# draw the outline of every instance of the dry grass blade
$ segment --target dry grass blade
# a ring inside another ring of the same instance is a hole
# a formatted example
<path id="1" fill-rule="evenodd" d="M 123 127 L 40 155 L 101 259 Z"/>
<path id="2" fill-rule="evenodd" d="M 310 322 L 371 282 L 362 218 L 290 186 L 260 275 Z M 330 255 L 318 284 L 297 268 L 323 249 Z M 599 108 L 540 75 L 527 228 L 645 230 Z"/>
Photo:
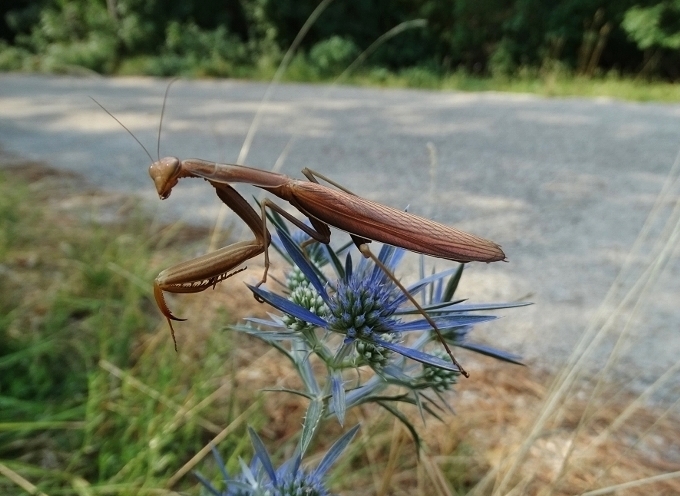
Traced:
<path id="1" fill-rule="evenodd" d="M 0 474 L 6 477 L 22 489 L 32 495 L 43 496 L 47 496 L 44 492 L 39 491 L 37 487 L 17 473 L 5 465 L 0 462 Z"/>
<path id="2" fill-rule="evenodd" d="M 188 473 L 202 460 L 211 452 L 212 446 L 216 446 L 248 420 L 252 414 L 260 406 L 254 402 L 250 407 L 243 412 L 226 427 L 220 431 L 217 435 L 194 456 L 179 469 L 168 481 L 166 487 L 171 488 L 175 486 L 179 481 L 183 477 Z"/>
<path id="3" fill-rule="evenodd" d="M 139 380 L 133 377 L 129 373 L 122 370 L 109 362 L 105 360 L 100 360 L 99 364 L 101 368 L 105 370 L 114 376 L 127 383 L 141 392 L 165 405 L 169 409 L 174 411 L 182 416 L 186 421 L 186 415 L 187 411 L 181 406 L 177 404 L 156 390 L 150 387 Z M 222 431 L 219 426 L 205 419 L 199 418 L 195 421 L 209 432 L 218 433 Z"/>
<path id="4" fill-rule="evenodd" d="M 244 164 L 249 152 L 256 133 L 259 128 L 263 115 L 267 103 L 271 97 L 276 86 L 290 64 L 294 55 L 302 41 L 314 23 L 330 4 L 334 0 L 323 0 L 310 15 L 301 28 L 282 59 L 259 104 L 254 117 L 250 125 L 237 159 L 236 164 Z M 223 205 L 219 211 L 217 218 L 215 222 L 209 245 L 209 251 L 213 251 L 216 247 L 219 236 L 219 231 L 225 219 L 227 210 Z"/>
<path id="5" fill-rule="evenodd" d="M 629 489 L 646 485 L 656 482 L 670 480 L 676 478 L 680 478 L 680 471 L 664 474 L 663 474 L 621 484 L 583 493 L 582 496 L 598 496 L 613 493 L 620 490 Z"/>
<path id="6" fill-rule="evenodd" d="M 535 457 L 532 451 L 541 450 L 544 438 L 555 439 L 555 433 L 550 431 L 577 413 L 577 424 L 562 440 L 564 448 L 558 455 L 558 470 L 551 475 L 534 474 L 534 490 L 529 486 L 528 492 L 534 494 L 537 487 L 542 487 L 540 494 L 562 494 L 566 487 L 574 488 L 570 473 L 584 469 L 583 463 L 579 464 L 578 459 L 586 460 L 603 454 L 595 452 L 629 421 L 635 412 L 644 407 L 646 401 L 662 387 L 667 385 L 680 367 L 680 363 L 671 367 L 640 395 L 630 399 L 627 405 L 614 408 L 604 400 L 610 373 L 620 361 L 623 348 L 627 344 L 633 324 L 653 295 L 661 277 L 668 269 L 670 263 L 677 259 L 680 236 L 680 201 L 676 190 L 679 183 L 680 153 L 674 163 L 641 231 L 606 297 L 568 362 L 554 381 L 535 419 L 530 425 L 524 442 L 489 474 L 478 486 L 479 491 L 494 481 L 494 494 L 507 494 L 520 478 L 526 480 L 528 466 Z M 588 362 L 604 339 L 616 329 L 620 331 L 605 365 L 597 373 L 594 387 L 589 387 L 588 400 L 576 411 L 572 411 L 575 393 L 585 385 L 582 376 L 588 369 Z M 619 295 L 621 287 L 625 288 L 625 281 L 635 280 L 623 295 Z M 642 476 L 640 480 L 655 482 L 667 479 Z M 636 274 L 636 261 L 642 258 L 646 263 Z M 581 488 L 596 483 L 596 479 L 582 480 Z M 661 221 L 664 225 L 660 232 L 652 231 Z M 623 325 L 618 324 L 621 317 L 626 319 Z M 631 472 L 629 476 L 634 476 L 642 472 Z M 599 427 L 604 420 L 606 428 Z"/>

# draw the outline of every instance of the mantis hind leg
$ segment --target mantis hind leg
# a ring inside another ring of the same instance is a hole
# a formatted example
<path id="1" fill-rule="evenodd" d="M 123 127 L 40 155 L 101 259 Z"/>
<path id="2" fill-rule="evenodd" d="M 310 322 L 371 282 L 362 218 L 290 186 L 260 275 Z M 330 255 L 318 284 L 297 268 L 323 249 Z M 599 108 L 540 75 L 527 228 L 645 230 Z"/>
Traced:
<path id="1" fill-rule="evenodd" d="M 348 189 L 324 175 L 308 168 L 304 168 L 301 172 L 310 181 L 319 184 L 318 178 L 328 183 L 342 191 L 349 194 L 355 196 L 359 196 L 354 193 Z"/>
<path id="2" fill-rule="evenodd" d="M 455 358 L 436 324 L 433 320 L 416 300 L 394 275 L 391 270 L 387 267 L 373 254 L 368 245 L 371 240 L 350 234 L 352 240 L 364 257 L 369 258 L 390 278 L 425 319 L 435 332 L 439 340 L 443 345 L 453 364 L 458 367 L 462 375 L 466 377 L 470 376 Z M 324 175 L 305 167 L 302 172 L 310 181 L 319 184 L 318 178 L 351 195 L 357 196 L 351 191 Z"/>
<path id="3" fill-rule="evenodd" d="M 465 370 L 455 358 L 436 324 L 418 302 L 393 274 L 391 270 L 382 263 L 372 252 L 366 243 L 361 243 L 361 238 L 351 237 L 364 257 L 369 258 L 390 278 L 425 319 L 435 332 L 439 340 L 443 345 L 453 364 L 457 366 L 464 377 L 469 377 L 469 373 Z"/>

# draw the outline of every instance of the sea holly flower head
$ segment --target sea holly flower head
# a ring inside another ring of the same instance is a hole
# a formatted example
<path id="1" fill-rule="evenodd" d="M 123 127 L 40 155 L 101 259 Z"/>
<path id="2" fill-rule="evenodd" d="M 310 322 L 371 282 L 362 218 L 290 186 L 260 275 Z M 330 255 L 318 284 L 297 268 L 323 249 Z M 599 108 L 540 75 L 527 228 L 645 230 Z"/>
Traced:
<path id="1" fill-rule="evenodd" d="M 291 293 L 300 287 L 310 287 L 310 283 L 302 271 L 297 267 L 293 266 L 286 275 L 286 286 Z"/>
<path id="2" fill-rule="evenodd" d="M 222 491 L 217 490 L 211 482 L 198 472 L 193 472 L 209 493 L 215 496 L 330 496 L 331 494 L 327 488 L 325 479 L 327 472 L 349 444 L 358 430 L 358 425 L 348 431 L 335 442 L 327 452 L 314 470 L 308 470 L 302 467 L 302 459 L 299 448 L 290 459 L 281 464 L 279 468 L 275 470 L 270 456 L 266 449 L 262 440 L 252 428 L 248 428 L 251 439 L 255 452 L 252 463 L 248 466 L 241 460 L 241 473 L 232 478 L 227 471 L 224 461 L 217 450 L 213 446 L 213 455 L 220 469 L 226 488 Z"/>
<path id="3" fill-rule="evenodd" d="M 260 440 L 251 432 L 256 455 L 250 467 L 244 466 L 239 478 L 226 480 L 234 492 L 212 494 L 269 494 L 326 494 L 320 469 L 309 473 L 300 469 L 301 458 L 328 418 L 334 416 L 342 426 L 348 410 L 362 404 L 373 403 L 387 410 L 405 425 L 419 446 L 417 430 L 400 411 L 396 404 L 410 404 L 435 417 L 448 406 L 443 394 L 455 385 L 460 370 L 440 346 L 431 323 L 435 323 L 446 341 L 453 345 L 517 364 L 519 357 L 486 345 L 471 342 L 468 338 L 473 326 L 497 318 L 480 312 L 526 305 L 524 303 L 470 304 L 453 298 L 464 266 L 425 276 L 421 267 L 421 279 L 406 288 L 410 296 L 420 300 L 421 310 L 417 309 L 395 282 L 392 275 L 403 257 L 405 250 L 385 245 L 378 252 L 378 264 L 360 255 L 356 266 L 349 251 L 342 262 L 339 254 L 352 245 L 336 250 L 327 245 L 309 242 L 309 236 L 290 231 L 272 213 L 270 219 L 276 228 L 271 244 L 292 266 L 279 293 L 260 287 L 249 287 L 256 296 L 280 311 L 282 315 L 270 314 L 269 319 L 247 318 L 247 325 L 234 325 L 229 328 L 258 338 L 275 348 L 290 360 L 301 381 L 301 387 L 294 389 L 280 387 L 280 391 L 296 394 L 309 400 L 295 456 L 275 471 Z M 370 367 L 374 373 L 369 376 L 355 372 L 360 367 Z"/>
<path id="4" fill-rule="evenodd" d="M 459 372 L 452 371 L 426 365 L 424 364 L 421 377 L 423 383 L 440 393 L 450 389 L 457 383 L 457 379 L 460 374 Z M 442 350 L 436 350 L 432 353 L 444 360 L 448 360 L 450 359 L 446 353 Z"/>
<path id="5" fill-rule="evenodd" d="M 328 329 L 346 335 L 348 339 L 361 339 L 369 343 L 374 336 L 379 337 L 383 334 L 392 332 L 399 320 L 393 316 L 398 306 L 394 293 L 395 285 L 386 283 L 381 278 L 377 279 L 366 276 L 365 264 L 361 264 L 361 268 L 347 277 L 338 281 L 336 289 L 330 300 L 330 314 L 328 318 Z"/>
<path id="6" fill-rule="evenodd" d="M 287 285 L 290 291 L 289 298 L 292 302 L 310 311 L 316 315 L 322 317 L 328 313 L 328 308 L 323 300 L 299 269 L 294 268 L 287 278 Z M 296 331 L 300 331 L 313 329 L 315 326 L 303 320 L 291 315 L 283 315 L 283 321 L 289 329 Z"/>
<path id="7" fill-rule="evenodd" d="M 299 246 L 288 233 L 276 227 L 282 250 L 302 272 L 327 306 L 328 313 L 320 316 L 309 307 L 282 297 L 262 288 L 250 287 L 256 296 L 287 314 L 283 322 L 291 322 L 289 316 L 314 326 L 344 335 L 346 343 L 359 341 L 364 345 L 361 351 L 365 351 L 366 345 L 374 347 L 384 356 L 390 351 L 422 363 L 454 371 L 459 371 L 454 364 L 416 348 L 403 345 L 394 337 L 406 332 L 425 331 L 432 327 L 424 318 L 405 322 L 396 313 L 407 300 L 384 270 L 363 257 L 354 271 L 351 255 L 347 255 L 344 267 L 336 259 L 330 261 L 339 274 L 338 280 L 333 284 L 323 278 L 315 264 L 311 263 Z M 392 273 L 403 256 L 404 251 L 384 244 L 377 258 Z M 444 312 L 443 316 L 433 316 L 433 320 L 444 328 L 459 326 L 458 319 L 453 319 Z M 295 325 L 294 331 L 300 329 L 300 324 L 294 320 Z M 495 317 L 486 316 L 480 320 L 490 320 Z M 462 318 L 467 322 L 470 318 Z"/>
<path id="8" fill-rule="evenodd" d="M 390 406 L 394 402 L 408 403 L 433 414 L 433 399 L 426 391 L 434 392 L 446 408 L 446 401 L 440 394 L 452 387 L 460 370 L 443 351 L 430 322 L 435 323 L 449 344 L 518 364 L 518 357 L 486 345 L 470 342 L 468 337 L 474 325 L 496 319 L 495 315 L 479 314 L 483 311 L 522 306 L 526 304 L 470 304 L 453 298 L 463 266 L 425 276 L 421 268 L 421 279 L 406 288 L 411 297 L 419 299 L 423 310 L 416 309 L 409 298 L 395 283 L 393 275 L 406 251 L 384 244 L 378 252 L 377 263 L 360 255 L 356 264 L 350 252 L 343 253 L 351 244 L 338 250 L 319 243 L 310 244 L 307 236 L 291 232 L 275 218 L 270 217 L 276 229 L 272 236 L 272 246 L 292 265 L 280 295 L 263 287 L 249 287 L 256 296 L 282 312 L 280 316 L 270 314 L 270 319 L 248 318 L 249 324 L 230 327 L 267 342 L 291 360 L 302 381 L 302 390 L 285 390 L 306 397 L 311 401 L 304 422 L 303 436 L 308 443 L 322 418 L 331 414 L 342 424 L 348 409 L 367 402 L 376 402 L 399 418 L 400 414 Z M 366 366 L 376 373 L 365 382 L 366 376 L 349 377 L 352 370 Z M 385 389 L 392 386 L 406 388 L 406 394 L 386 396 Z M 325 379 L 320 368 L 314 368 L 309 358 L 315 354 L 325 366 Z M 427 312 L 428 320 L 421 314 Z"/>
<path id="9" fill-rule="evenodd" d="M 381 346 L 366 341 L 356 340 L 355 345 L 359 360 L 367 364 L 377 371 L 383 369 L 388 363 L 394 352 Z M 398 342 L 401 335 L 398 333 L 384 333 L 380 338 L 389 342 Z M 361 363 L 356 364 L 360 365 Z"/>

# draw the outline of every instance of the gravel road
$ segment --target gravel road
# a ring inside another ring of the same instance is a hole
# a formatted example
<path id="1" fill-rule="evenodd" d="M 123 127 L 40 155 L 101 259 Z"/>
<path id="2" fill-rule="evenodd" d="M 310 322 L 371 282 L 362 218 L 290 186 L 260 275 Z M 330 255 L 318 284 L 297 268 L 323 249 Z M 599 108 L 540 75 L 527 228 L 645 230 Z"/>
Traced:
<path id="1" fill-rule="evenodd" d="M 360 195 L 453 225 L 502 244 L 510 263 L 469 264 L 461 291 L 473 301 L 531 299 L 533 307 L 502 312 L 504 319 L 478 328 L 477 337 L 522 354 L 535 365 L 551 367 L 564 361 L 601 304 L 642 227 L 680 149 L 680 104 L 627 103 L 604 99 L 546 99 L 532 96 L 490 93 L 477 94 L 301 85 L 278 86 L 267 104 L 245 164 L 271 170 L 285 149 L 281 171 L 295 177 L 307 166 L 333 177 Z M 213 223 L 219 204 L 210 187 L 199 181 L 182 182 L 167 202 L 159 202 L 147 174 L 148 157 L 122 128 L 87 97 L 92 96 L 114 114 L 156 155 L 156 138 L 162 98 L 168 81 L 138 78 L 113 79 L 1 75 L 0 80 L 0 147 L 10 152 L 82 174 L 96 187 L 141 195 L 165 219 L 180 218 L 193 223 Z M 160 154 L 235 162 L 267 84 L 237 81 L 177 81 L 172 88 L 166 109 Z M 634 318 L 624 358 L 617 370 L 621 377 L 645 385 L 676 363 L 680 350 L 680 268 L 677 251 Z M 621 320 L 589 363 L 596 369 L 626 320 Z M 634 260 L 638 269 L 646 264 L 645 254 L 653 250 L 650 242 Z M 622 281 L 622 291 L 633 284 L 632 276 Z M 673 200 L 678 200 L 680 186 L 675 185 Z M 651 231 L 654 238 L 659 228 L 658 222 Z M 437 261 L 438 268 L 451 265 Z"/>

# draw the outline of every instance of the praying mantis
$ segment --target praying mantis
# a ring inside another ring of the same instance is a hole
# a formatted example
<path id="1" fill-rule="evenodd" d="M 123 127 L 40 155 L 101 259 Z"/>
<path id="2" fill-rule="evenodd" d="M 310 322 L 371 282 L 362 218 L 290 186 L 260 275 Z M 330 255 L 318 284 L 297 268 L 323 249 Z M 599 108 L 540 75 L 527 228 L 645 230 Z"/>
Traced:
<path id="1" fill-rule="evenodd" d="M 165 302 L 163 292 L 180 293 L 196 293 L 213 286 L 240 271 L 231 272 L 242 263 L 262 253 L 265 255 L 265 269 L 259 285 L 266 281 L 269 264 L 268 248 L 271 240 L 266 224 L 266 208 L 276 212 L 304 231 L 315 241 L 328 244 L 330 240 L 330 226 L 346 231 L 362 254 L 380 266 L 432 326 L 452 360 L 464 376 L 469 376 L 454 357 L 436 325 L 408 291 L 367 247 L 371 240 L 389 244 L 427 255 L 463 263 L 473 261 L 492 262 L 505 260 L 505 255 L 500 246 L 493 242 L 442 224 L 357 196 L 324 176 L 308 169 L 302 171 L 309 181 L 296 180 L 281 174 L 239 165 L 218 163 L 197 159 L 181 160 L 175 157 L 167 157 L 154 162 L 148 170 L 161 199 L 166 199 L 181 178 L 204 178 L 216 189 L 218 197 L 246 223 L 256 237 L 252 240 L 239 242 L 166 269 L 159 274 L 154 283 L 154 295 L 159 308 L 167 320 L 174 340 L 173 320 L 184 320 L 174 316 Z M 309 219 L 311 227 L 300 221 L 267 198 L 261 204 L 261 214 L 257 213 L 243 197 L 231 187 L 230 183 L 247 183 L 267 191 L 288 202 Z M 316 178 L 326 181 L 337 189 L 320 184 Z"/>
<path id="2" fill-rule="evenodd" d="M 368 244 L 373 240 L 426 255 L 463 263 L 474 261 L 488 262 L 505 261 L 506 257 L 500 246 L 494 242 L 410 213 L 392 208 L 356 195 L 323 175 L 306 168 L 301 171 L 309 181 L 296 180 L 282 174 L 234 164 L 223 164 L 197 159 L 180 160 L 176 157 L 165 157 L 154 162 L 146 148 L 124 124 L 91 96 L 94 102 L 125 129 L 147 154 L 152 161 L 149 172 L 161 200 L 167 199 L 181 178 L 204 178 L 215 188 L 218 197 L 246 223 L 256 238 L 250 241 L 241 241 L 161 271 L 154 281 L 154 297 L 161 312 L 168 321 L 176 351 L 177 347 L 172 321 L 186 320 L 174 316 L 165 302 L 164 293 L 195 293 L 203 291 L 245 269 L 233 270 L 246 261 L 264 252 L 265 268 L 258 286 L 265 282 L 270 264 L 268 252 L 271 237 L 267 229 L 266 207 L 278 213 L 310 236 L 313 241 L 330 244 L 330 225 L 347 232 L 363 256 L 372 260 L 389 277 L 432 327 L 453 363 L 466 378 L 470 376 L 455 358 L 434 321 L 395 276 L 371 251 Z M 247 183 L 267 191 L 288 202 L 309 219 L 311 228 L 268 199 L 261 201 L 261 215 L 232 187 L 230 183 Z M 166 98 L 173 79 L 166 89 L 158 135 L 158 152 Z M 336 187 L 330 188 L 319 183 L 317 177 Z"/>

